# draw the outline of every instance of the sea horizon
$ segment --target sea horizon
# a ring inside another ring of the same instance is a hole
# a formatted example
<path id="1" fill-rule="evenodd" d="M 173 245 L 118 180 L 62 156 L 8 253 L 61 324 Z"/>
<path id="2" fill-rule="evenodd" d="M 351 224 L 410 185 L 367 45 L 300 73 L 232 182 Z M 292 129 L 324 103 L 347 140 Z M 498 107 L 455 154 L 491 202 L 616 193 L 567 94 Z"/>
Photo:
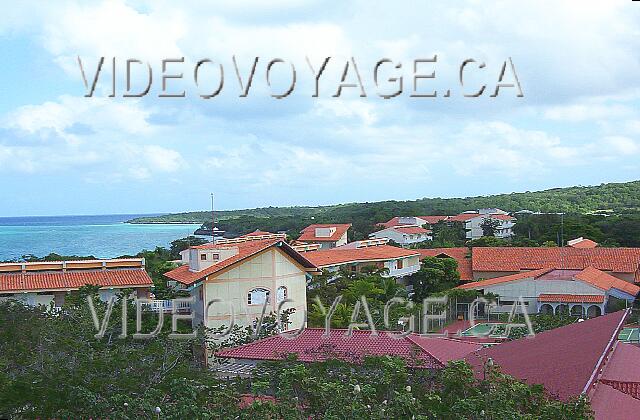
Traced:
<path id="1" fill-rule="evenodd" d="M 129 255 L 135 255 L 144 250 L 152 250 L 159 246 L 168 247 L 171 241 L 191 235 L 201 225 L 197 224 L 131 224 L 126 222 L 137 217 L 159 216 L 167 213 L 153 213 L 151 214 L 80 215 L 52 216 L 16 216 L 0 217 L 0 261 L 18 260 L 27 255 L 42 257 L 52 253 L 70 256 L 93 256 L 97 258 L 112 258 Z"/>

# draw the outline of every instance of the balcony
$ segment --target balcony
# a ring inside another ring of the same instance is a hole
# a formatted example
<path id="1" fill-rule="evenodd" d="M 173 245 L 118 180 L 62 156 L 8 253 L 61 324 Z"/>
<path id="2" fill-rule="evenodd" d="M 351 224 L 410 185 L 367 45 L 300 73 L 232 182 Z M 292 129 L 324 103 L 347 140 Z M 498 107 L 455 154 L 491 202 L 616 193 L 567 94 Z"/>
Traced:
<path id="1" fill-rule="evenodd" d="M 188 302 L 175 302 L 172 300 L 154 300 L 149 303 L 142 303 L 141 308 L 146 311 L 169 313 L 173 312 L 174 305 L 177 305 L 177 312 L 182 313 L 187 313 L 191 312 L 191 304 Z"/>
<path id="2" fill-rule="evenodd" d="M 389 269 L 389 272 L 388 277 L 402 277 L 410 275 L 417 272 L 420 268 L 420 264 L 415 264 L 417 265 L 411 265 L 404 267 L 400 269 Z"/>

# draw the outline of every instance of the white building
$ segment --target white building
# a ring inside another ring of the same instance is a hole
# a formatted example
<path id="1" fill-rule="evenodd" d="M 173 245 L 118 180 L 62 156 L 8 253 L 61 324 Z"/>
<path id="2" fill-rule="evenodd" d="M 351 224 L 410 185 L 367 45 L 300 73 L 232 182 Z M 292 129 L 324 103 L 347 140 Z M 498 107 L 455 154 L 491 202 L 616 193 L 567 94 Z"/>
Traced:
<path id="1" fill-rule="evenodd" d="M 387 277 L 393 277 L 399 279 L 417 272 L 420 267 L 420 253 L 414 250 L 410 250 L 383 244 L 379 244 L 381 240 L 372 240 L 355 242 L 346 246 L 327 250 L 304 252 L 304 256 L 317 267 L 332 272 L 345 268 L 353 272 L 358 272 L 365 267 L 374 267 L 388 270 Z"/>
<path id="2" fill-rule="evenodd" d="M 509 215 L 505 212 L 499 209 L 479 209 L 481 210 L 465 212 L 458 215 L 447 218 L 447 222 L 460 222 L 464 223 L 466 234 L 466 239 L 471 240 L 481 238 L 484 234 L 482 227 L 483 222 L 488 219 L 498 223 L 494 236 L 503 239 L 507 239 L 514 236 L 513 227 L 515 226 L 516 218 Z"/>
<path id="3" fill-rule="evenodd" d="M 514 303 L 521 298 L 524 302 L 528 313 L 559 313 L 563 310 L 568 311 L 575 316 L 590 317 L 598 316 L 605 313 L 607 304 L 611 297 L 628 301 L 630 306 L 640 291 L 639 287 L 592 267 L 588 267 L 582 270 L 563 270 L 547 268 L 467 283 L 457 287 L 461 289 L 471 289 L 480 290 L 485 294 L 489 293 L 499 295 L 498 305 L 492 312 L 506 312 L 510 311 Z"/>
<path id="4" fill-rule="evenodd" d="M 396 226 L 387 228 L 370 234 L 369 237 L 373 239 L 389 239 L 403 246 L 407 246 L 413 244 L 423 242 L 428 240 L 432 240 L 432 231 L 416 225 L 404 225 L 402 226 Z"/>

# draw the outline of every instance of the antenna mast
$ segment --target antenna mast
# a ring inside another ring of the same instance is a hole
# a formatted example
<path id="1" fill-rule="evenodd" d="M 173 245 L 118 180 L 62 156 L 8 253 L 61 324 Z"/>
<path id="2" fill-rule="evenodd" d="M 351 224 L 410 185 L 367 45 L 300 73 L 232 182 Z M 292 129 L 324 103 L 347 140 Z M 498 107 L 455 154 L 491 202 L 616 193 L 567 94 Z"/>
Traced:
<path id="1" fill-rule="evenodd" d="M 215 222 L 214 203 L 214 193 L 211 193 L 211 207 L 212 227 L 211 231 L 212 239 L 212 243 L 215 243 L 215 230 L 214 232 L 215 226 Z"/>

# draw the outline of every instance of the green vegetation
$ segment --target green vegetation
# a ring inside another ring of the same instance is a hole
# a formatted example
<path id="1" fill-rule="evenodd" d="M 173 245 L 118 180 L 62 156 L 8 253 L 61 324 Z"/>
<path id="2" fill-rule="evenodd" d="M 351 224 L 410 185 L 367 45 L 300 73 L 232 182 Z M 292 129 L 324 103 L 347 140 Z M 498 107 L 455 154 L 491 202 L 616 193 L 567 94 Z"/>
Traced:
<path id="1" fill-rule="evenodd" d="M 483 378 L 475 378 L 470 366 L 463 362 L 452 362 L 444 369 L 436 372 L 407 367 L 404 361 L 389 357 L 368 358 L 360 365 L 334 360 L 308 364 L 299 363 L 293 358 L 260 366 L 253 380 L 219 378 L 202 365 L 202 339 L 170 340 L 165 332 L 152 339 L 117 338 L 120 333 L 119 315 L 116 311 L 103 339 L 96 339 L 91 315 L 80 298 L 74 303 L 70 302 L 62 312 L 54 315 L 41 308 L 32 308 L 11 302 L 0 303 L 0 418 L 218 419 L 222 418 L 323 419 L 435 419 L 520 418 L 565 419 L 588 418 L 592 416 L 586 399 L 561 402 L 548 398 L 540 386 L 530 386 L 500 373 L 499 367 L 489 368 Z M 257 401 L 241 404 L 241 395 L 259 395 Z M 143 332 L 153 329 L 153 319 L 144 319 Z M 100 318 L 105 310 L 104 304 L 98 304 Z M 134 330 L 134 320 L 129 316 L 130 331 Z"/>
<path id="2" fill-rule="evenodd" d="M 366 239 L 370 233 L 376 230 L 376 224 L 401 215 L 427 215 L 440 214 L 451 215 L 467 210 L 488 207 L 496 207 L 512 212 L 525 209 L 538 212 L 555 213 L 563 212 L 568 214 L 565 218 L 565 239 L 580 236 L 588 237 L 607 245 L 640 246 L 640 181 L 623 183 L 613 183 L 596 186 L 559 188 L 536 192 L 515 193 L 463 198 L 426 198 L 410 201 L 387 201 L 371 203 L 353 203 L 319 207 L 274 207 L 216 212 L 217 226 L 231 235 L 245 234 L 256 229 L 274 232 L 285 231 L 293 238 L 297 238 L 301 229 L 312 223 L 332 223 L 349 222 L 353 224 L 350 234 L 350 240 Z M 520 214 L 516 228 L 519 239 L 532 239 L 539 245 L 546 241 L 558 242 L 559 226 L 559 215 L 534 215 Z M 211 212 L 202 211 L 136 219 L 131 223 L 200 223 L 206 228 L 211 228 Z M 464 242 L 464 236 L 460 236 L 461 225 L 446 229 L 440 228 L 440 236 L 436 231 L 433 246 L 455 246 Z M 576 225 L 570 225 L 575 219 Z"/>
<path id="3" fill-rule="evenodd" d="M 426 257 L 422 261 L 419 271 L 413 274 L 409 278 L 409 282 L 413 287 L 413 294 L 412 299 L 416 302 L 422 302 L 424 298 L 428 297 L 435 293 L 442 292 L 456 287 L 459 283 L 460 279 L 460 275 L 458 271 L 458 264 L 456 260 L 451 258 Z"/>

